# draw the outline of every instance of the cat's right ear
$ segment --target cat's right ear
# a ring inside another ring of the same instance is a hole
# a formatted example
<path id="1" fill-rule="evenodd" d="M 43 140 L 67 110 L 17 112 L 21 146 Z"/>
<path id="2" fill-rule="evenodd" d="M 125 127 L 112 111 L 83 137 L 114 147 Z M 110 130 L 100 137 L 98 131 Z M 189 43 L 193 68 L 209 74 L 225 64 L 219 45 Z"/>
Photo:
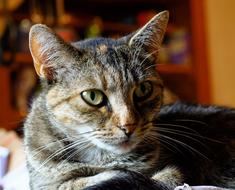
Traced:
<path id="1" fill-rule="evenodd" d="M 154 17 L 135 33 L 128 36 L 127 35 L 128 44 L 131 48 L 138 49 L 142 50 L 148 54 L 153 56 L 156 57 L 160 48 L 167 26 L 167 25 L 169 18 L 169 12 L 167 11 L 163 11 L 154 16 Z"/>
<path id="2" fill-rule="evenodd" d="M 55 79 L 59 69 L 65 67 L 64 63 L 68 63 L 69 55 L 67 51 L 66 50 L 71 47 L 66 43 L 56 34 L 49 28 L 46 26 L 41 24 L 37 24 L 33 26 L 32 26 L 30 30 L 29 37 L 29 46 L 32 57 L 34 62 L 34 66 L 37 73 L 41 78 L 44 78 L 48 80 L 53 80 Z"/>

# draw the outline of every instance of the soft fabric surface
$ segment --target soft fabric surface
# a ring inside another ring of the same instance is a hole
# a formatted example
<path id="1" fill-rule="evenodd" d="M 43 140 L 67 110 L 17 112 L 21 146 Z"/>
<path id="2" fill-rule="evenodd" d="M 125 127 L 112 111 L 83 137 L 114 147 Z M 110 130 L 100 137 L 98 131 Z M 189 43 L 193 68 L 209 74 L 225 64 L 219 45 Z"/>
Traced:
<path id="1" fill-rule="evenodd" d="M 191 186 L 191 187 L 187 184 L 183 184 L 185 185 L 179 186 L 176 188 L 174 189 L 177 190 L 230 190 L 228 189 L 222 188 L 211 186 Z"/>

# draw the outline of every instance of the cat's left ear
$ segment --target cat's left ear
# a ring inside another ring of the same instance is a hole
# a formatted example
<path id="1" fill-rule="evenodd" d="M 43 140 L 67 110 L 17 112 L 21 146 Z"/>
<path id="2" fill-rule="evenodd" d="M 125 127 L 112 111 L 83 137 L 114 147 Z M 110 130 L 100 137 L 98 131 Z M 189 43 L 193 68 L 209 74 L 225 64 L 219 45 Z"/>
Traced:
<path id="1" fill-rule="evenodd" d="M 55 81 L 59 79 L 68 69 L 72 62 L 71 54 L 74 52 L 73 47 L 66 43 L 55 33 L 49 28 L 46 26 L 41 24 L 37 24 L 33 26 L 32 27 L 29 34 L 29 45 L 31 54 L 34 62 L 34 66 L 37 73 L 40 77 L 45 79 L 49 81 Z"/>
<path id="2" fill-rule="evenodd" d="M 139 48 L 146 50 L 148 54 L 157 54 L 160 48 L 167 26 L 167 25 L 169 18 L 169 13 L 168 11 L 164 11 L 162 12 L 161 12 L 155 16 L 132 36 L 129 40 L 128 45 L 131 47 L 140 49 Z"/>

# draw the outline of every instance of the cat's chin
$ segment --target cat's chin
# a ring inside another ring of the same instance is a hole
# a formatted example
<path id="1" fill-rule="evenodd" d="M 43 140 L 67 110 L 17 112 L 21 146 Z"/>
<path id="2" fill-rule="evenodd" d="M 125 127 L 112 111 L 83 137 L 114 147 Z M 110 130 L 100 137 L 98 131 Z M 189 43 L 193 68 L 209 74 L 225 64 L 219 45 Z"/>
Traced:
<path id="1" fill-rule="evenodd" d="M 115 144 L 110 144 L 104 143 L 98 140 L 95 140 L 94 138 L 93 143 L 94 144 L 98 147 L 107 151 L 117 154 L 123 154 L 127 153 L 131 151 L 136 147 L 136 143 L 135 143 L 131 141 L 125 141 Z"/>
<path id="2" fill-rule="evenodd" d="M 132 151 L 136 146 L 136 144 L 132 143 L 125 142 L 115 145 L 111 145 L 111 147 L 110 151 L 114 152 L 112 153 L 120 154 L 124 154 Z"/>
<path id="3" fill-rule="evenodd" d="M 119 152 L 121 153 L 127 153 L 131 151 L 131 150 L 135 148 L 136 145 L 137 144 L 129 141 L 125 141 L 120 143 L 116 145 L 115 146 L 115 150 L 121 151 Z"/>

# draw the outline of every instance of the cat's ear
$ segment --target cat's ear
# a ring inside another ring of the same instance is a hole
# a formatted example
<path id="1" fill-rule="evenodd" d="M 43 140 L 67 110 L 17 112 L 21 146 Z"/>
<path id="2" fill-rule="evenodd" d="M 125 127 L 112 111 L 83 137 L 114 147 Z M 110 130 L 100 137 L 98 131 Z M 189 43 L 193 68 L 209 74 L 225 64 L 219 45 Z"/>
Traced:
<path id="1" fill-rule="evenodd" d="M 63 41 L 58 35 L 54 33 L 51 29 L 44 25 L 40 24 L 37 24 L 33 26 L 32 27 L 29 34 L 29 45 L 31 54 L 33 58 L 34 64 L 35 69 L 37 73 L 41 78 L 45 78 L 49 80 L 54 80 L 55 75 L 59 73 L 58 72 L 59 68 L 63 68 L 66 66 L 62 65 L 67 62 L 69 58 L 69 55 L 67 49 L 70 48 L 68 44 Z"/>
<path id="2" fill-rule="evenodd" d="M 159 13 L 155 16 L 140 29 L 129 38 L 128 45 L 131 47 L 140 49 L 139 48 L 145 49 L 144 50 L 149 54 L 157 54 L 158 50 L 159 51 L 167 26 L 167 25 L 169 18 L 169 13 L 168 11 L 164 11 Z"/>

